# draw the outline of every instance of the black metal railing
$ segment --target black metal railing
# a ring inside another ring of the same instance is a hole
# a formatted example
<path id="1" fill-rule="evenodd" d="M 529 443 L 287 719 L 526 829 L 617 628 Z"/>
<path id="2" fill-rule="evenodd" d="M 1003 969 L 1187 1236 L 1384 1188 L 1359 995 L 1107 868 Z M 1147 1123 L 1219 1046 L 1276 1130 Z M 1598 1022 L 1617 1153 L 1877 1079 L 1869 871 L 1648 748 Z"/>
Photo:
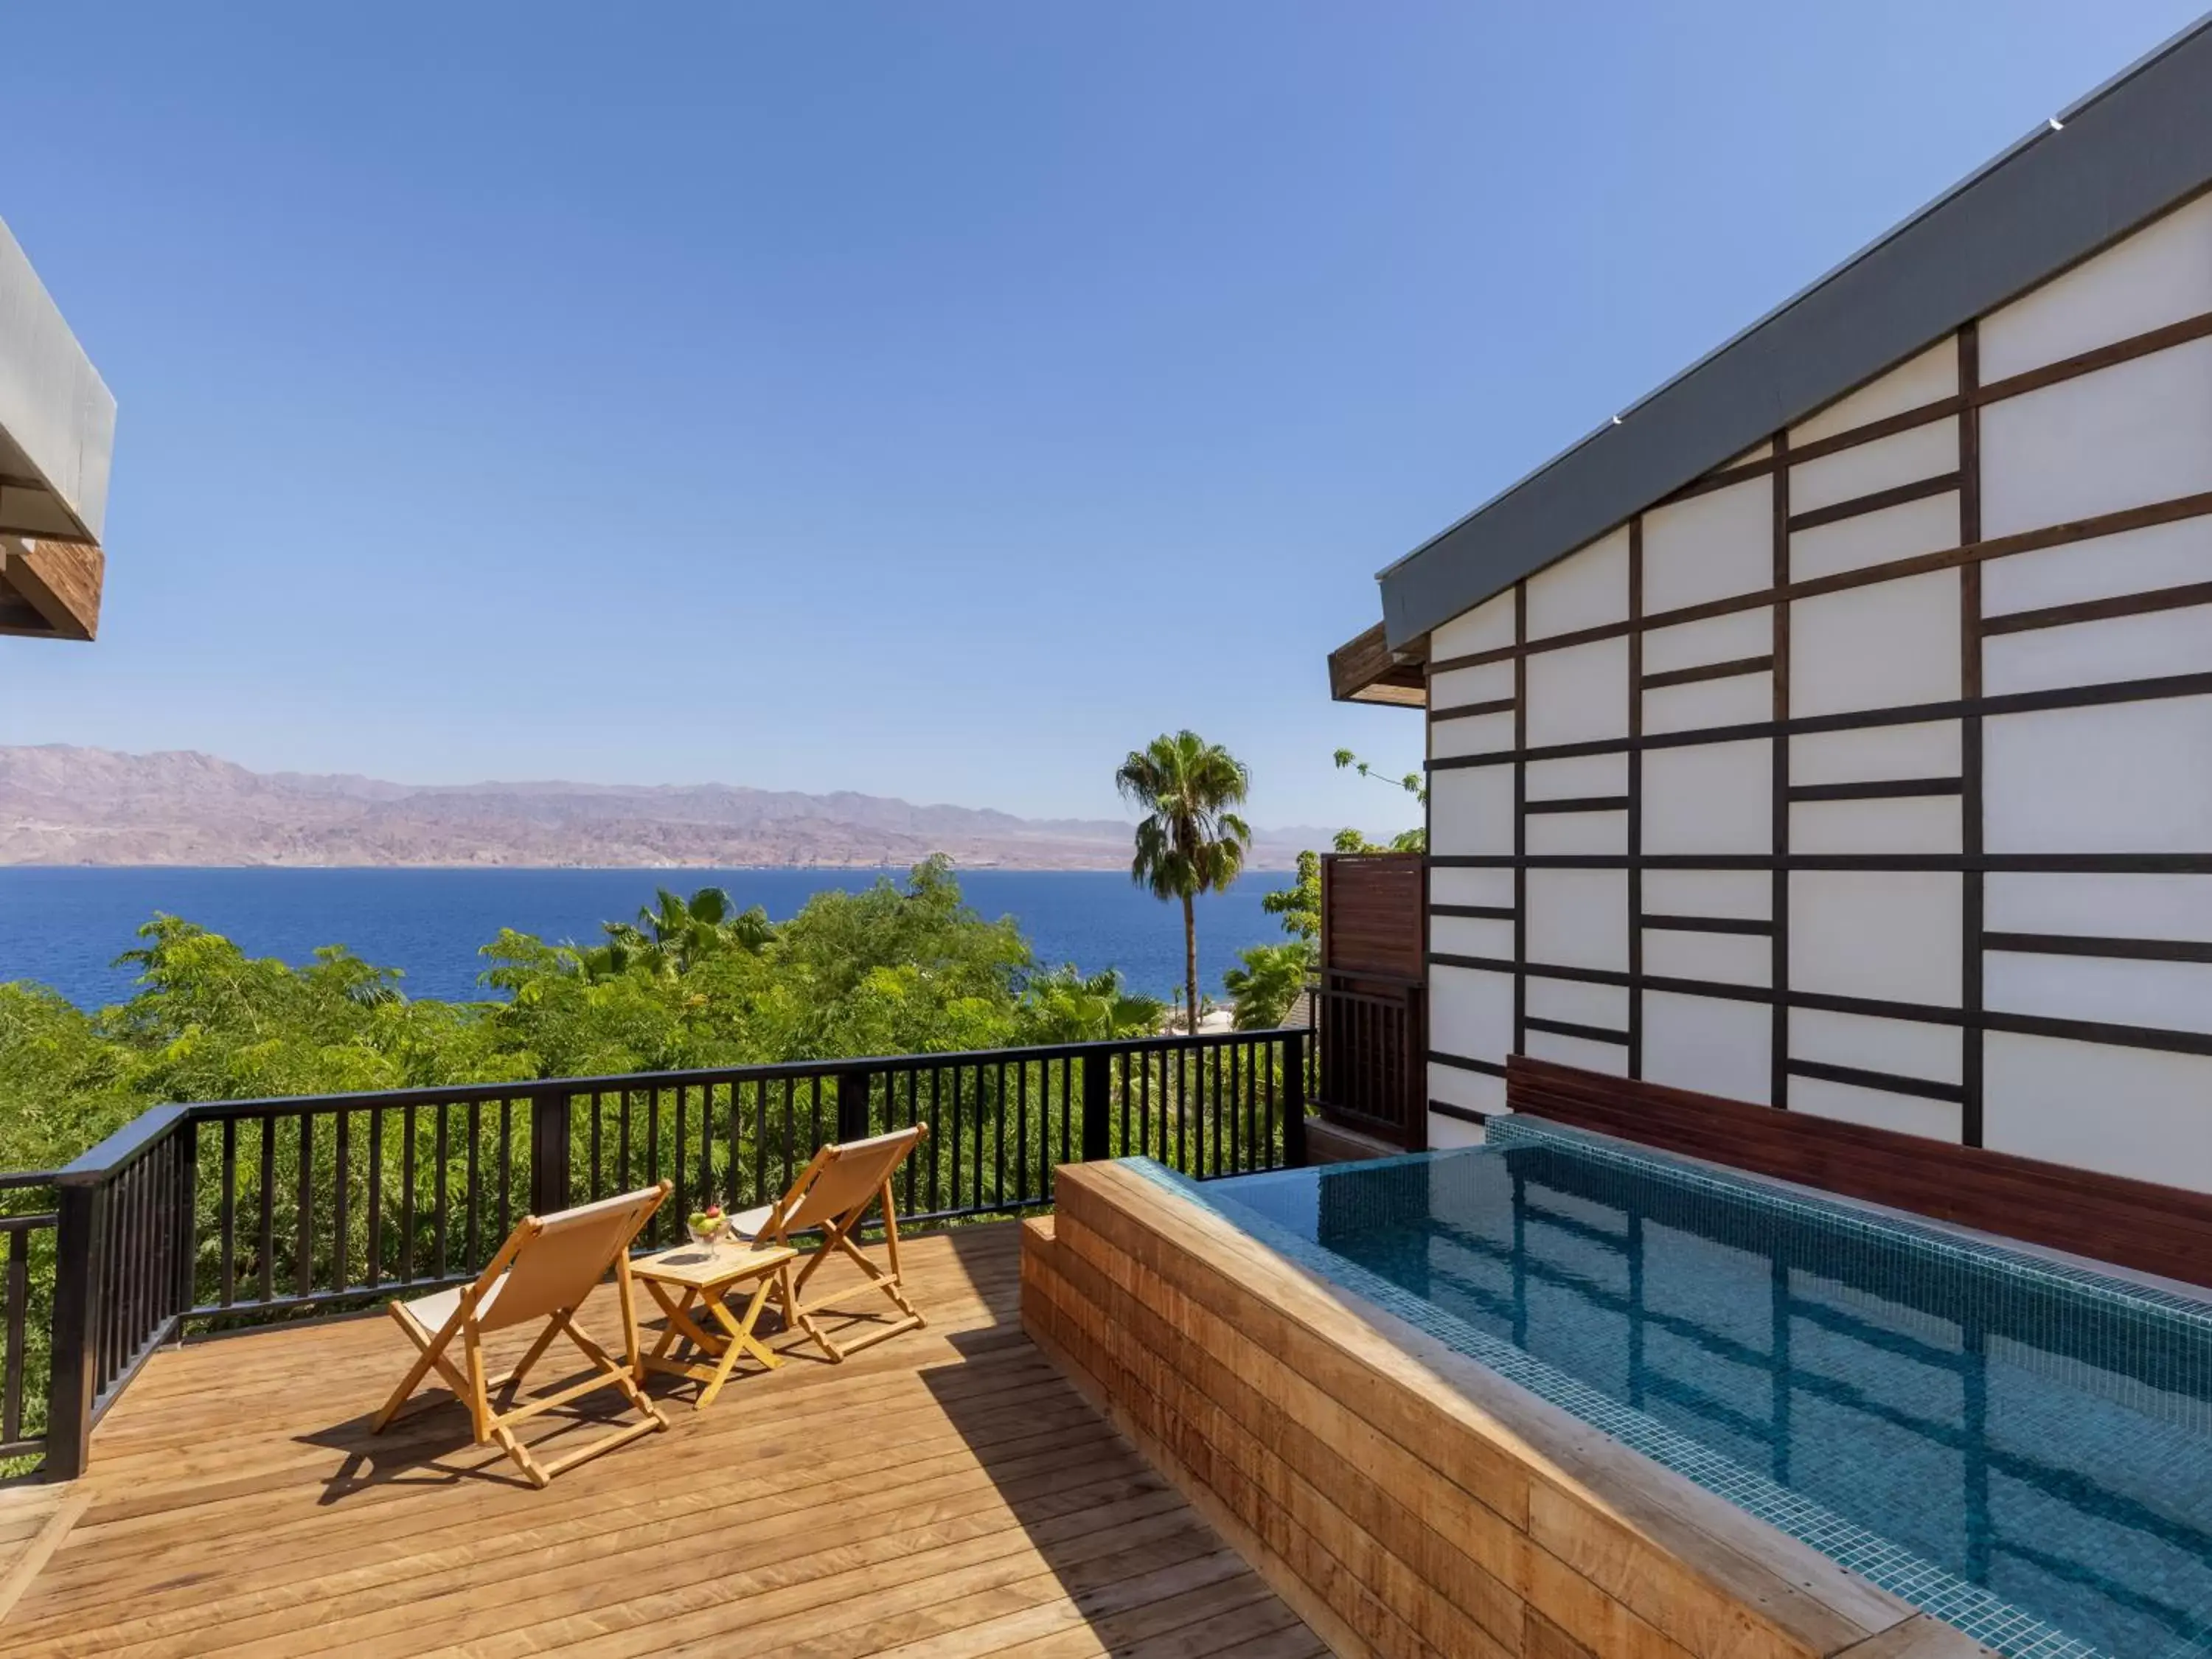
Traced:
<path id="1" fill-rule="evenodd" d="M 1363 980 L 1358 985 L 1324 984 L 1310 992 L 1316 1077 L 1312 1102 L 1324 1118 L 1400 1146 L 1419 1147 L 1425 1131 L 1425 1045 L 1423 1040 L 1424 994 L 1419 983 Z"/>
<path id="2" fill-rule="evenodd" d="M 186 1332 L 349 1310 L 398 1289 L 418 1294 L 471 1279 L 520 1219 L 666 1179 L 676 1188 L 643 1243 L 674 1243 L 688 1212 L 712 1198 L 739 1210 L 772 1203 L 822 1145 L 924 1123 L 930 1132 L 899 1175 L 901 1219 L 929 1222 L 1011 1214 L 1050 1204 L 1056 1164 L 1141 1153 L 1201 1179 L 1303 1163 L 1308 1033 L 1273 1030 L 316 1097 L 163 1106 L 149 1111 L 58 1172 L 0 1176 L 0 1194 L 47 1187 L 53 1209 L 0 1218 L 9 1240 L 1 1312 L 6 1333 L 0 1459 L 44 1453 L 44 1474 L 66 1480 L 83 1470 L 92 1428 L 154 1351 Z"/>

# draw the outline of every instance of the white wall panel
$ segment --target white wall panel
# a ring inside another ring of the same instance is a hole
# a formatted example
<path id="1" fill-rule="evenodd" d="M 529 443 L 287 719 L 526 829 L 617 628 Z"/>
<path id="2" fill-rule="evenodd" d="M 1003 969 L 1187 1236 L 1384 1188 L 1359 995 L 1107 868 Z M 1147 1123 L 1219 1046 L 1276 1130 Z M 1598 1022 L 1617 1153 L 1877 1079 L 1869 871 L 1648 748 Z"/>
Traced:
<path id="1" fill-rule="evenodd" d="M 1960 544 L 1960 502 L 1957 492 L 1952 491 L 1794 532 L 1791 537 L 1790 572 L 1792 580 L 1802 581 L 1951 549 Z"/>
<path id="2" fill-rule="evenodd" d="M 1984 721 L 1984 842 L 1990 852 L 2212 852 L 2212 699 L 2196 696 L 1988 717 Z"/>
<path id="3" fill-rule="evenodd" d="M 1430 968 L 1429 1019 L 1431 1047 L 1443 1052 L 1503 1063 L 1511 1048 L 1513 1035 L 1514 981 L 1510 973 L 1433 965 Z"/>
<path id="4" fill-rule="evenodd" d="M 1699 933 L 1648 928 L 1644 933 L 1643 965 L 1647 975 L 1763 987 L 1771 984 L 1771 939 L 1764 936 Z"/>
<path id="5" fill-rule="evenodd" d="M 1947 336 L 1942 341 L 1818 412 L 1790 430 L 1792 447 L 1801 447 L 1954 395 L 1958 390 L 1955 337 Z"/>
<path id="6" fill-rule="evenodd" d="M 1995 872 L 1984 877 L 1985 927 L 1996 932 L 2063 933 L 2123 938 L 2212 941 L 2212 876 L 2160 873 L 2029 873 Z"/>
<path id="7" fill-rule="evenodd" d="M 1991 1032 L 1985 1038 L 1984 1144 L 1992 1149 L 2201 1191 L 2212 1191 L 2212 1058 Z"/>
<path id="8" fill-rule="evenodd" d="M 1988 561 L 1983 564 L 1984 614 L 1992 617 L 2082 601 L 2148 592 L 2162 588 L 2212 580 L 2212 517 L 2200 517 Z"/>
<path id="9" fill-rule="evenodd" d="M 1430 757 L 1437 759 L 1508 751 L 1515 746 L 1515 716 L 1510 712 L 1430 720 L 1428 729 Z"/>
<path id="10" fill-rule="evenodd" d="M 1530 654 L 1526 662 L 1525 732 L 1530 746 L 1626 736 L 1627 725 L 1627 641 L 1622 637 Z"/>
<path id="11" fill-rule="evenodd" d="M 1445 1150 L 1483 1145 L 1486 1139 L 1481 1125 L 1471 1124 L 1432 1112 L 1428 1118 L 1428 1147 L 1432 1150 Z M 1440 1095 L 1432 1098 L 1443 1099 Z"/>
<path id="12" fill-rule="evenodd" d="M 1526 872 L 1527 917 L 1525 934 L 1529 958 L 1547 963 L 1626 971 L 1627 965 L 1627 905 L 1626 872 L 1619 870 L 1538 869 Z"/>
<path id="13" fill-rule="evenodd" d="M 1737 466 L 1768 458 L 1772 454 L 1773 446 L 1770 440 L 1756 445 L 1732 458 L 1721 467 L 1714 469 L 1715 472 L 1729 471 Z"/>
<path id="14" fill-rule="evenodd" d="M 1788 1015 L 1791 1056 L 1949 1084 L 1959 1084 L 1963 1079 L 1962 1032 L 1960 1028 L 1923 1022 L 1895 1020 L 1797 1007 Z"/>
<path id="15" fill-rule="evenodd" d="M 1434 710 L 1493 702 L 1513 696 L 1515 678 L 1513 661 L 1508 659 L 1432 674 L 1428 683 L 1429 708 Z"/>
<path id="16" fill-rule="evenodd" d="M 1643 758 L 1642 843 L 1646 854 L 1764 854 L 1772 850 L 1771 742 L 1764 738 L 1647 750 Z"/>
<path id="17" fill-rule="evenodd" d="M 1772 882 L 1770 873 L 1764 871 L 1700 871 L 1655 869 L 1643 872 L 1643 908 L 1647 914 L 1771 920 Z"/>
<path id="18" fill-rule="evenodd" d="M 1431 630 L 1430 640 L 1430 660 L 1437 661 L 1511 646 L 1515 641 L 1515 593 L 1510 588 Z"/>
<path id="19" fill-rule="evenodd" d="M 1792 736 L 1789 746 L 1790 781 L 1794 784 L 1822 784 L 1960 776 L 1963 765 L 1959 721 L 1947 720 Z"/>
<path id="20" fill-rule="evenodd" d="M 1444 867 L 1431 869 L 1429 897 L 1432 903 L 1499 906 L 1510 907 L 1514 902 L 1514 885 L 1511 871 L 1504 869 L 1473 869 Z"/>
<path id="21" fill-rule="evenodd" d="M 1993 538 L 2212 489 L 2212 340 L 2198 340 L 1988 405 L 1980 415 L 1984 535 Z"/>
<path id="22" fill-rule="evenodd" d="M 2212 1033 L 2212 964 L 2010 952 L 1991 950 L 1984 956 L 1984 1006 L 2008 1012 Z"/>
<path id="23" fill-rule="evenodd" d="M 1961 832 L 1962 801 L 1959 796 L 1791 803 L 1790 809 L 1790 851 L 1808 854 L 1957 854 L 1963 850 Z"/>
<path id="24" fill-rule="evenodd" d="M 1773 618 L 1771 606 L 1764 605 L 1703 620 L 1646 631 L 1643 640 L 1643 670 L 1647 673 L 1657 673 L 1770 654 L 1772 648 Z"/>
<path id="25" fill-rule="evenodd" d="M 1791 606 L 1790 714 L 1796 717 L 1955 699 L 1960 695 L 1959 578 L 1956 570 L 1942 570 L 1798 601 Z"/>
<path id="26" fill-rule="evenodd" d="M 1510 766 L 1499 765 L 1437 771 L 1431 775 L 1430 824 L 1432 852 L 1438 854 L 1510 854 L 1514 849 L 1513 778 Z"/>
<path id="27" fill-rule="evenodd" d="M 2179 208 L 2107 250 L 1981 319 L 1978 325 L 1980 375 L 1985 384 L 2212 310 L 2212 197 Z"/>
<path id="28" fill-rule="evenodd" d="M 1652 508 L 1644 515 L 1644 606 L 1647 614 L 1770 587 L 1773 565 L 1773 486 L 1770 478 L 1760 477 L 1670 505 Z"/>
<path id="29" fill-rule="evenodd" d="M 1889 489 L 1956 471 L 1960 465 L 1956 420 L 1948 419 L 1911 428 L 1890 436 L 1852 447 L 1792 467 L 1789 505 L 1792 515 L 1802 514 Z"/>
<path id="30" fill-rule="evenodd" d="M 1957 1103 L 1883 1091 L 1817 1079 L 1792 1076 L 1788 1084 L 1790 1110 L 1957 1144 L 1960 1137 L 1961 1109 Z"/>
<path id="31" fill-rule="evenodd" d="M 1628 614 L 1628 529 L 1626 525 L 1538 572 L 1528 580 L 1528 634 L 1532 640 L 1626 620 Z"/>
<path id="32" fill-rule="evenodd" d="M 1514 947 L 1514 924 L 1509 920 L 1431 915 L 1430 921 L 1430 949 L 1434 952 L 1510 961 Z"/>
<path id="33" fill-rule="evenodd" d="M 1526 773 L 1527 798 L 1531 800 L 1620 795 L 1627 793 L 1627 755 L 1620 752 L 1528 763 Z"/>
<path id="34" fill-rule="evenodd" d="M 1761 672 L 1648 690 L 1643 693 L 1643 723 L 1645 734 L 1656 735 L 1698 731 L 1769 721 L 1773 716 L 1773 678 L 1771 672 Z"/>
<path id="35" fill-rule="evenodd" d="M 1769 1103 L 1771 1089 L 1771 1009 L 1759 1004 L 1650 991 L 1644 998 L 1644 1077 L 1650 1081 L 1760 1104 Z"/>
<path id="36" fill-rule="evenodd" d="M 1625 810 L 1617 811 L 1568 813 L 1531 813 L 1527 821 L 1526 850 L 1534 857 L 1583 854 L 1626 854 L 1626 849 L 1627 814 Z"/>
<path id="37" fill-rule="evenodd" d="M 1622 1045 L 1591 1041 L 1551 1032 L 1532 1030 L 1526 1032 L 1524 1050 L 1533 1057 L 1608 1075 L 1626 1076 L 1627 1048 Z"/>
<path id="38" fill-rule="evenodd" d="M 1595 985 L 1533 975 L 1528 978 L 1524 1007 L 1528 1015 L 1626 1032 L 1629 1020 L 1629 991 L 1624 987 Z"/>
<path id="39" fill-rule="evenodd" d="M 2198 673 L 2212 669 L 2212 607 L 2191 607 L 1989 636 L 1984 642 L 1984 691 L 1991 696 L 2163 676 Z"/>
<path id="40" fill-rule="evenodd" d="M 1961 979 L 1961 878 L 1952 872 L 1800 871 L 1790 874 L 1790 981 L 1793 988 L 1842 995 L 1956 1007 L 1960 1004 Z"/>
<path id="41" fill-rule="evenodd" d="M 1485 1073 L 1431 1062 L 1427 1068 L 1428 1097 L 1490 1114 L 1506 1110 L 1504 1079 Z M 1431 1119 L 1431 1128 L 1439 1120 Z"/>

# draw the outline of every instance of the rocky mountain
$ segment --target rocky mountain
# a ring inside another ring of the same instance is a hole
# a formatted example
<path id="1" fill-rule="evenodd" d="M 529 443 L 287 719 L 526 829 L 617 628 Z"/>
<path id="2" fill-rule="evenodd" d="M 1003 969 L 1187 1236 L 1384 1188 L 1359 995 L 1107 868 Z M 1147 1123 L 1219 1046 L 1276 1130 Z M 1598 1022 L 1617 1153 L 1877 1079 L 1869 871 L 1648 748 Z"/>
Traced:
<path id="1" fill-rule="evenodd" d="M 1126 868 L 1130 827 L 1117 820 L 1034 820 L 1002 812 L 845 793 L 821 795 L 728 786 L 622 786 L 552 781 L 418 787 L 352 775 L 259 773 L 200 752 L 167 751 L 140 755 L 55 745 L 0 748 L 0 864 L 251 866 L 900 866 L 940 850 L 963 866 L 1044 869 Z M 1301 846 L 1327 846 L 1326 831 L 1259 832 L 1254 863 L 1286 868 Z"/>

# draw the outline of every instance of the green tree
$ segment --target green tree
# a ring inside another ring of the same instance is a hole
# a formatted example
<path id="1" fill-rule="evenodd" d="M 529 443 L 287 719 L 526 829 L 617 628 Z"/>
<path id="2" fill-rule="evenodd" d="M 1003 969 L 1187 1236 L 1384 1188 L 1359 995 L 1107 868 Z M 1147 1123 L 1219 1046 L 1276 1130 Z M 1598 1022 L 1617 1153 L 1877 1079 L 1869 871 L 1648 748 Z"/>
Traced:
<path id="1" fill-rule="evenodd" d="M 1158 1031 L 1166 1003 L 1128 991 L 1118 969 L 1109 968 L 1086 978 L 1072 964 L 1030 977 L 1021 998 L 1022 1042 L 1038 1044 L 1054 1044 L 1145 1036 Z"/>
<path id="2" fill-rule="evenodd" d="M 1385 851 L 1425 853 L 1427 848 L 1425 828 L 1416 828 L 1399 833 L 1386 844 L 1369 843 L 1354 830 L 1340 831 L 1336 838 L 1338 852 L 1381 852 Z M 1338 769 L 1352 769 L 1359 776 L 1391 783 L 1348 748 L 1334 751 L 1334 762 Z M 1395 787 L 1412 795 L 1425 806 L 1429 799 L 1428 790 L 1421 773 L 1411 772 L 1395 781 Z M 1347 836 L 1358 844 L 1346 846 Z"/>
<path id="3" fill-rule="evenodd" d="M 727 891 L 716 886 L 699 889 L 688 901 L 666 888 L 657 889 L 654 904 L 640 908 L 636 921 L 604 923 L 608 944 L 580 954 L 586 974 L 597 977 L 627 971 L 635 965 L 659 975 L 681 975 L 703 959 L 729 949 L 759 952 L 775 938 L 775 928 L 761 906 L 737 914 Z"/>
<path id="4" fill-rule="evenodd" d="M 1292 940 L 1279 945 L 1251 946 L 1239 952 L 1242 967 L 1226 971 L 1223 983 L 1233 1000 L 1235 1028 L 1241 1030 L 1269 1030 L 1280 1024 L 1306 983 L 1314 966 L 1315 947 L 1304 940 Z"/>
<path id="5" fill-rule="evenodd" d="M 1132 878 L 1163 901 L 1180 901 L 1184 922 L 1188 1030 L 1197 1030 L 1199 986 L 1194 902 L 1198 895 L 1230 887 L 1241 872 L 1252 838 L 1248 824 L 1231 810 L 1246 801 L 1249 787 L 1249 771 L 1223 747 L 1206 742 L 1187 728 L 1129 753 L 1115 775 L 1122 796 L 1146 813 L 1136 828 Z"/>

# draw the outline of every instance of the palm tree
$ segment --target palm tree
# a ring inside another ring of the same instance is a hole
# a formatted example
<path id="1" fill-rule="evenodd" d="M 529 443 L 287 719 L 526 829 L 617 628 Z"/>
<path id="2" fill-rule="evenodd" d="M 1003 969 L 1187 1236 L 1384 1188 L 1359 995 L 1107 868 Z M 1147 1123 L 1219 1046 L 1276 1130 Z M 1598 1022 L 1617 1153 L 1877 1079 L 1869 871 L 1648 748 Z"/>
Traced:
<path id="1" fill-rule="evenodd" d="M 1157 1000 L 1128 991 L 1118 969 L 1109 967 L 1087 978 L 1070 965 L 1031 976 L 1022 994 L 1020 1006 L 1024 1023 L 1024 1041 L 1047 1045 L 1155 1035 L 1167 1005 Z"/>
<path id="2" fill-rule="evenodd" d="M 1197 1030 L 1199 994 L 1194 900 L 1201 893 L 1226 889 L 1241 872 L 1252 836 L 1247 824 L 1231 809 L 1245 802 L 1249 787 L 1249 771 L 1224 749 L 1186 729 L 1130 752 L 1115 775 L 1117 786 L 1124 798 L 1147 814 L 1136 827 L 1132 878 L 1162 901 L 1180 900 L 1185 927 L 1188 1030 Z"/>
<path id="3" fill-rule="evenodd" d="M 640 908 L 637 923 L 611 922 L 603 924 L 609 943 L 586 955 L 587 973 L 619 974 L 638 962 L 661 975 L 681 975 L 703 957 L 732 947 L 757 953 L 775 937 L 775 927 L 760 905 L 734 915 L 729 894 L 717 886 L 697 890 L 688 901 L 666 888 L 657 889 L 654 905 Z"/>
<path id="4" fill-rule="evenodd" d="M 1305 939 L 1295 939 L 1279 945 L 1261 945 L 1239 952 L 1243 967 L 1227 969 L 1223 981 L 1234 1002 L 1233 1024 L 1237 1030 L 1270 1030 L 1281 1024 L 1305 987 L 1317 953 L 1316 946 Z"/>

